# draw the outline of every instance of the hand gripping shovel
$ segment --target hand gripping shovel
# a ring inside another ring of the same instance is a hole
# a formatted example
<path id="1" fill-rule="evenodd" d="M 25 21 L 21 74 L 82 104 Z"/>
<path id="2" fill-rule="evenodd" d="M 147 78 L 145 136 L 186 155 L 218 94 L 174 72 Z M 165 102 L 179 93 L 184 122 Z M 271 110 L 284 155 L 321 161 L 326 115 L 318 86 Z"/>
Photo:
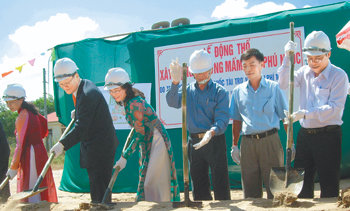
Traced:
<path id="1" fill-rule="evenodd" d="M 287 193 L 285 192 L 291 193 L 297 196 L 300 192 L 302 188 L 303 184 L 304 174 L 304 169 L 297 169 L 291 168 L 291 157 L 292 153 L 291 148 L 293 140 L 293 120 L 290 114 L 292 114 L 293 110 L 294 85 L 294 53 L 290 53 L 290 60 L 291 66 L 290 70 L 289 93 L 289 122 L 287 130 L 287 142 L 286 159 L 286 163 L 285 167 L 272 167 L 270 174 L 270 189 L 273 195 L 276 196 L 276 193 Z M 291 40 L 294 41 L 294 23 L 292 22 L 290 23 L 291 35 Z"/>
<path id="2" fill-rule="evenodd" d="M 190 200 L 189 195 L 189 183 L 188 164 L 187 143 L 187 139 L 186 118 L 186 98 L 187 90 L 186 92 L 187 82 L 187 64 L 183 62 L 183 69 L 182 90 L 182 123 L 183 121 L 182 128 L 182 140 L 183 162 L 183 167 L 184 189 L 184 201 L 182 202 L 173 202 L 173 208 L 186 207 L 196 207 L 201 208 L 202 206 L 202 202 L 194 202 Z"/>
<path id="3" fill-rule="evenodd" d="M 113 174 L 111 178 L 108 186 L 103 197 L 101 204 L 98 204 L 102 207 L 100 208 L 109 209 L 114 207 L 109 205 L 106 202 L 107 198 L 111 195 L 114 184 L 118 175 L 120 171 L 120 167 L 118 165 L 116 169 L 115 169 Z M 129 146 L 135 129 L 133 128 L 132 128 L 128 136 L 123 148 L 122 152 L 126 152 L 125 151 L 128 147 Z"/>
<path id="4" fill-rule="evenodd" d="M 48 188 L 46 187 L 39 187 L 45 176 L 49 168 L 52 161 L 55 156 L 55 153 L 50 153 L 49 157 L 44 167 L 33 188 L 33 189 L 26 190 L 22 192 L 16 194 L 12 196 L 12 199 L 17 200 L 25 199 L 26 198 L 31 197 L 40 193 L 46 190 Z M 72 127 L 75 120 L 76 119 L 72 119 L 70 123 L 61 136 L 61 138 L 65 136 Z"/>

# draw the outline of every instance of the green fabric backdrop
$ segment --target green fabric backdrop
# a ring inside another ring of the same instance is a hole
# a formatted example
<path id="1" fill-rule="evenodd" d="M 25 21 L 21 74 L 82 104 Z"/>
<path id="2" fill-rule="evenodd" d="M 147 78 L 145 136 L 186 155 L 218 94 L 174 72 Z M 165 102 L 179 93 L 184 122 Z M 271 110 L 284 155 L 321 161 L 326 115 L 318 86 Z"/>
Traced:
<path id="1" fill-rule="evenodd" d="M 349 65 L 350 53 L 336 47 L 335 35 L 350 19 L 350 2 L 343 2 L 330 5 L 280 12 L 254 17 L 221 21 L 202 24 L 195 24 L 170 28 L 161 30 L 139 32 L 133 33 L 121 40 L 111 41 L 100 39 L 88 39 L 77 42 L 59 45 L 54 48 L 55 58 L 69 57 L 75 61 L 79 68 L 79 73 L 82 78 L 93 80 L 98 86 L 103 85 L 106 72 L 110 68 L 120 66 L 129 72 L 134 82 L 139 83 L 152 83 L 151 98 L 151 104 L 155 109 L 155 81 L 154 48 L 161 46 L 245 34 L 289 28 L 289 21 L 294 21 L 296 27 L 304 27 L 305 36 L 314 30 L 322 30 L 330 37 L 332 48 L 331 62 L 347 71 L 350 69 Z M 89 192 L 89 184 L 86 170 L 79 167 L 79 144 L 66 152 L 64 171 L 59 189 L 72 192 Z M 138 153 L 134 153 L 128 161 L 127 167 L 120 173 L 114 187 L 113 192 L 136 192 L 138 180 Z M 70 122 L 70 113 L 73 108 L 72 97 L 67 95 L 54 83 L 55 106 L 60 122 L 66 125 Z M 349 125 L 350 114 L 346 104 L 343 119 L 342 172 L 342 177 L 350 177 L 350 145 L 348 141 L 350 137 Z M 181 134 L 181 129 L 168 129 L 172 141 L 180 189 L 183 191 Z M 226 131 L 230 180 L 231 188 L 240 188 L 240 167 L 234 164 L 230 156 L 230 150 L 232 137 L 231 124 Z M 116 155 L 117 160 L 119 157 L 129 130 L 117 130 L 117 135 L 120 142 Z M 286 135 L 283 129 L 279 133 L 283 143 L 286 139 Z M 300 126 L 296 122 L 294 132 L 295 138 Z"/>

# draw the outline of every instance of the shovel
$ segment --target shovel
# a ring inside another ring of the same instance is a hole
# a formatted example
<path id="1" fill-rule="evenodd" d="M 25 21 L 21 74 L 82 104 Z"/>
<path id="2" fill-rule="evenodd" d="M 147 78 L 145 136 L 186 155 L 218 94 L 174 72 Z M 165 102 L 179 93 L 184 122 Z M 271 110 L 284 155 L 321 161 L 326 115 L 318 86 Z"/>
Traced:
<path id="1" fill-rule="evenodd" d="M 17 200 L 19 200 L 31 197 L 40 193 L 46 190 L 47 188 L 48 187 L 43 187 L 39 188 L 39 186 L 44 178 L 49 167 L 55 155 L 54 153 L 50 153 L 50 155 L 43 169 L 34 186 L 33 189 L 26 190 L 22 192 L 16 194 L 12 196 L 12 199 Z"/>
<path id="2" fill-rule="evenodd" d="M 113 208 L 113 205 L 111 206 L 106 203 L 107 198 L 111 195 L 113 186 L 120 171 L 120 167 L 118 165 L 114 172 L 111 178 L 108 186 L 103 197 L 101 204 L 98 205 L 102 207 L 100 208 L 108 209 Z M 131 139 L 133 135 L 135 129 L 133 128 L 132 128 L 128 136 L 123 148 L 122 152 L 126 152 L 125 151 L 128 147 L 130 145 Z"/>
<path id="3" fill-rule="evenodd" d="M 183 162 L 183 167 L 184 189 L 184 201 L 182 202 L 173 202 L 173 208 L 186 207 L 194 207 L 201 208 L 202 206 L 202 202 L 194 202 L 190 200 L 189 195 L 189 183 L 188 164 L 187 143 L 187 138 L 186 117 L 186 98 L 187 90 L 186 92 L 187 84 L 187 64 L 183 62 L 183 69 L 182 90 L 182 123 L 183 121 L 182 128 L 182 140 Z"/>
<path id="4" fill-rule="evenodd" d="M 291 65 L 290 69 L 289 92 L 289 114 L 288 119 L 289 121 L 287 130 L 286 159 L 286 163 L 285 167 L 272 167 L 270 174 L 270 189 L 274 197 L 278 192 L 284 193 L 286 192 L 291 193 L 297 196 L 300 192 L 302 188 L 303 184 L 304 174 L 304 169 L 299 168 L 295 169 L 291 167 L 291 157 L 292 153 L 291 148 L 293 141 L 293 120 L 290 114 L 292 114 L 293 110 L 294 86 L 294 54 L 292 51 L 290 54 L 290 61 Z M 291 40 L 294 41 L 294 22 L 290 22 L 291 36 Z"/>
<path id="5" fill-rule="evenodd" d="M 22 192 L 16 194 L 12 196 L 12 199 L 17 200 L 25 199 L 29 197 L 31 197 L 40 193 L 46 190 L 47 188 L 48 187 L 43 187 L 39 188 L 39 187 L 45 176 L 52 162 L 54 157 L 55 157 L 55 153 L 51 152 L 53 153 L 50 153 L 49 157 L 44 167 L 33 188 L 33 189 L 26 190 Z M 65 136 L 72 127 L 74 122 L 75 122 L 75 119 L 73 118 L 70 123 L 61 136 L 61 138 Z"/>

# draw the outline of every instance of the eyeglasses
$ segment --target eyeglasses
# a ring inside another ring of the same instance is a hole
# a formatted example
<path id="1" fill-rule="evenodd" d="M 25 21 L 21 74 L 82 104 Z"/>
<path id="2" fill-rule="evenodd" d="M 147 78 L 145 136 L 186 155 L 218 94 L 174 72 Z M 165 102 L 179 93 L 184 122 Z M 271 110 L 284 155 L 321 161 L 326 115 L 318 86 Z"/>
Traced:
<path id="1" fill-rule="evenodd" d="M 20 101 L 18 99 L 14 100 L 6 101 L 6 103 L 9 107 L 9 105 L 14 105 L 18 103 Z"/>
<path id="2" fill-rule="evenodd" d="M 109 93 L 112 94 L 117 94 L 121 92 L 122 91 L 121 87 L 120 89 L 116 88 L 114 89 L 109 90 Z"/>
<path id="3" fill-rule="evenodd" d="M 74 76 L 71 76 L 71 79 L 69 81 L 62 83 L 64 82 L 59 82 L 59 86 L 61 87 L 65 87 L 69 86 L 72 81 L 74 78 Z"/>
<path id="4" fill-rule="evenodd" d="M 321 63 L 324 59 L 326 56 L 327 55 L 321 55 L 323 56 L 310 57 L 312 56 L 307 56 L 307 59 L 308 63 L 312 63 L 316 64 L 317 63 Z"/>

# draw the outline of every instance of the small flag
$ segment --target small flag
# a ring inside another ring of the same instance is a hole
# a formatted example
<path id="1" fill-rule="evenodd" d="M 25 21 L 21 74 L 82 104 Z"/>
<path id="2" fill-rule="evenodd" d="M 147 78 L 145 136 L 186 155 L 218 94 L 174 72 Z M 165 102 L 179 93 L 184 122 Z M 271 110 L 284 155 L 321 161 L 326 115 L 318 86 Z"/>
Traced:
<path id="1" fill-rule="evenodd" d="M 6 72 L 1 74 L 2 78 L 3 78 L 12 73 L 13 73 L 13 70 Z"/>
<path id="2" fill-rule="evenodd" d="M 336 36 L 337 46 L 340 48 L 346 49 L 350 51 L 350 20 L 338 33 Z"/>
<path id="3" fill-rule="evenodd" d="M 34 66 L 35 61 L 35 57 L 34 59 L 28 61 L 28 63 L 32 66 Z"/>
<path id="4" fill-rule="evenodd" d="M 16 69 L 21 73 L 22 69 L 25 64 L 22 65 L 15 68 Z"/>
<path id="5" fill-rule="evenodd" d="M 51 61 L 55 61 L 56 59 L 56 55 L 55 50 L 56 49 L 52 48 L 51 55 Z"/>

